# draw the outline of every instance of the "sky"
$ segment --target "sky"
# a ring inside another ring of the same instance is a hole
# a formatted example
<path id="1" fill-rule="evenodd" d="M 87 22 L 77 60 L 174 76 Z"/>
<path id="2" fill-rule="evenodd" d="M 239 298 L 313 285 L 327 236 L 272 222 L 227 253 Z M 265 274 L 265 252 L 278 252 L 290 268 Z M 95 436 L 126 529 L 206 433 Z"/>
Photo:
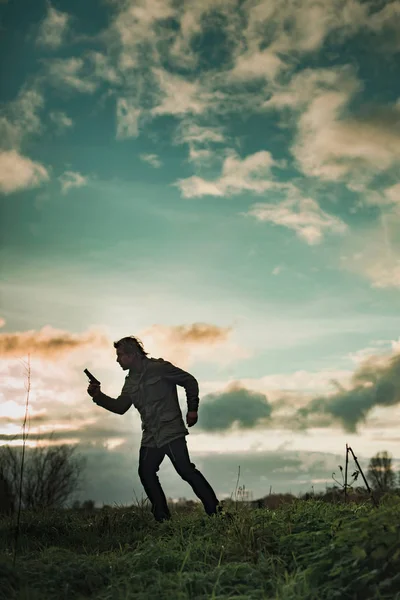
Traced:
<path id="1" fill-rule="evenodd" d="M 200 389 L 199 419 L 186 438 L 191 458 L 221 498 L 233 495 L 238 480 L 255 499 L 272 492 L 300 492 L 324 490 L 344 460 L 346 442 L 351 446 L 365 469 L 376 452 L 390 451 L 396 471 L 400 469 L 400 1 L 318 0 L 203 0 L 197 3 L 181 0 L 44 1 L 17 3 L 0 1 L 0 265 L 0 444 L 20 445 L 27 396 L 29 400 L 29 446 L 70 443 L 88 460 L 80 498 L 127 505 L 144 494 L 137 472 L 141 432 L 139 413 L 132 407 L 123 417 L 96 406 L 87 394 L 86 367 L 102 382 L 102 391 L 116 398 L 126 377 L 115 362 L 114 341 L 126 335 L 138 335 L 150 357 L 161 357 L 196 376 Z M 158 475 L 168 497 L 196 499 L 189 485 L 180 479 L 166 456 Z M 185 392 L 179 387 L 179 403 L 186 416 Z"/>

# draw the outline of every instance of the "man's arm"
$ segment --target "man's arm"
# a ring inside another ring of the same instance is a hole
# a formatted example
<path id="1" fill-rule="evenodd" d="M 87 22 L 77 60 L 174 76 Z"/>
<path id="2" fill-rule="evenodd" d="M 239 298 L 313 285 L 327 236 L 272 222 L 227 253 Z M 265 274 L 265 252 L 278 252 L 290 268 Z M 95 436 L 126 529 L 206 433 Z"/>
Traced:
<path id="1" fill-rule="evenodd" d="M 177 385 L 184 387 L 186 394 L 188 410 L 190 412 L 197 412 L 199 403 L 199 386 L 197 381 L 193 375 L 177 367 L 168 361 L 164 361 L 161 372 L 162 376 L 166 379 Z"/>
<path id="2" fill-rule="evenodd" d="M 132 403 L 132 397 L 128 394 L 122 394 L 116 399 L 112 398 L 100 391 L 93 397 L 93 401 L 100 406 L 114 413 L 121 415 L 128 411 Z"/>

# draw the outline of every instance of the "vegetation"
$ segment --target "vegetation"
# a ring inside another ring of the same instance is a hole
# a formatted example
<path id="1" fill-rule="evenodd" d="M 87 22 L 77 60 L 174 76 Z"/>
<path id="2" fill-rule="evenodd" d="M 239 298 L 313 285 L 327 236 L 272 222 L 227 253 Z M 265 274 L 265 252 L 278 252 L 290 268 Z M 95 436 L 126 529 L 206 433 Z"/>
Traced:
<path id="1" fill-rule="evenodd" d="M 391 459 L 387 453 L 379 453 L 370 460 L 367 476 L 374 494 L 372 498 L 365 486 L 353 487 L 360 471 L 353 471 L 350 484 L 340 465 L 343 483 L 332 477 L 338 485 L 318 494 L 309 493 L 298 499 L 290 494 L 272 494 L 254 502 L 225 502 L 233 518 L 205 516 L 202 506 L 192 501 L 171 505 L 172 521 L 160 525 L 155 522 L 147 504 L 125 507 L 96 509 L 94 501 L 73 501 L 68 509 L 65 504 L 78 487 L 82 463 L 67 446 L 35 448 L 25 456 L 25 474 L 21 482 L 19 467 L 22 457 L 18 449 L 2 446 L 0 452 L 0 600 L 50 600 L 95 598 L 100 600 L 155 599 L 163 600 L 206 599 L 220 600 L 229 598 L 282 600 L 381 599 L 400 600 L 400 490 L 396 488 Z"/>
<path id="2" fill-rule="evenodd" d="M 223 516 L 207 518 L 201 506 L 188 509 L 172 508 L 173 519 L 160 525 L 154 521 L 147 505 L 99 509 L 24 511 L 21 516 L 18 558 L 14 568 L 12 563 L 14 522 L 8 515 L 0 518 L 0 594 L 1 600 L 26 599 L 37 600 L 95 598 L 101 600 L 144 599 L 223 599 L 227 598 L 300 600 L 304 599 L 400 599 L 400 496 L 394 493 L 383 496 L 378 509 L 369 501 L 358 503 L 332 503 L 317 499 L 295 499 L 272 509 L 266 507 L 255 509 L 242 503 L 233 504 L 230 510 L 233 516 L 232 521 Z"/>
<path id="3" fill-rule="evenodd" d="M 16 511 L 19 497 L 21 498 L 21 508 L 29 509 L 61 508 L 79 488 L 84 461 L 82 457 L 74 457 L 76 446 L 66 445 L 55 446 L 38 446 L 25 453 L 23 478 L 21 483 L 22 448 L 5 445 L 0 447 L 0 512 L 14 513 Z"/>

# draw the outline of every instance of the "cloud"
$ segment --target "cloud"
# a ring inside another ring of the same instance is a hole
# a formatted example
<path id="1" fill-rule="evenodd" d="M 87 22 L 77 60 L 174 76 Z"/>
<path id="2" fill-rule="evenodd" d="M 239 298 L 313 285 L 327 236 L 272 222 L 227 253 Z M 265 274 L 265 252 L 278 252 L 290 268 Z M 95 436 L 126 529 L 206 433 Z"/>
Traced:
<path id="1" fill-rule="evenodd" d="M 378 194 L 378 200 L 375 196 L 374 201 L 381 209 L 380 221 L 367 228 L 363 228 L 358 231 L 353 231 L 352 236 L 347 238 L 343 253 L 340 258 L 340 267 L 344 270 L 360 275 L 369 280 L 373 288 L 387 289 L 391 288 L 400 289 L 400 241 L 397 234 L 400 227 L 400 214 L 393 212 L 385 213 L 382 208 L 388 206 L 383 194 Z M 367 193 L 368 203 L 371 203 L 370 195 Z M 368 245 L 365 244 L 365 239 L 368 239 Z"/>
<path id="2" fill-rule="evenodd" d="M 381 10 L 376 11 L 370 15 L 367 21 L 367 27 L 374 33 L 383 34 L 385 35 L 381 37 L 379 46 L 387 53 L 396 52 L 400 49 L 400 9 L 398 0 L 392 0 L 392 2 L 385 2 Z"/>
<path id="3" fill-rule="evenodd" d="M 349 66 L 331 69 L 306 69 L 295 75 L 287 85 L 275 89 L 274 93 L 264 104 L 264 108 L 293 111 L 291 122 L 296 123 L 297 134 L 291 151 L 297 161 L 298 166 L 303 173 L 327 181 L 347 181 L 351 184 L 363 178 L 366 182 L 378 173 L 387 170 L 400 162 L 400 133 L 395 125 L 400 117 L 400 110 L 397 104 L 381 107 L 370 107 L 351 115 L 349 109 L 349 104 L 362 89 L 362 84 L 357 78 L 353 69 Z"/>
<path id="4" fill-rule="evenodd" d="M 3 358 L 15 358 L 16 355 L 21 354 L 25 355 L 29 353 L 37 357 L 52 361 L 57 361 L 65 355 L 83 347 L 92 346 L 102 347 L 106 348 L 110 345 L 110 341 L 104 333 L 96 329 L 90 329 L 86 332 L 81 334 L 75 334 L 62 330 L 56 329 L 48 325 L 37 331 L 31 330 L 23 332 L 5 333 L 0 333 L 0 356 Z"/>
<path id="5" fill-rule="evenodd" d="M 60 181 L 63 195 L 65 194 L 72 188 L 81 187 L 87 184 L 88 178 L 84 176 L 77 172 L 70 171 L 66 171 L 63 175 L 59 177 L 59 181 Z"/>
<path id="6" fill-rule="evenodd" d="M 241 428 L 252 428 L 271 416 L 272 408 L 264 394 L 259 393 L 248 390 L 236 383 L 232 383 L 226 391 L 216 394 L 210 394 L 203 399 L 201 405 L 201 416 L 199 422 L 200 428 L 209 431 L 218 431 L 230 429 L 235 423 Z"/>
<path id="7" fill-rule="evenodd" d="M 126 139 L 132 137 L 137 137 L 139 134 L 139 129 L 138 124 L 142 111 L 141 109 L 137 107 L 136 102 L 125 98 L 119 98 L 117 101 L 117 131 L 116 135 L 117 139 Z"/>
<path id="8" fill-rule="evenodd" d="M 58 48 L 63 43 L 65 36 L 68 31 L 69 27 L 70 18 L 68 14 L 57 10 L 49 4 L 47 14 L 40 27 L 37 39 L 37 44 L 40 45 L 49 47 L 53 49 Z"/>
<path id="9" fill-rule="evenodd" d="M 178 9 L 173 6 L 172 0 L 128 0 L 124 2 L 117 3 L 118 10 L 108 29 L 106 37 L 110 45 L 118 48 L 119 55 L 118 59 L 119 67 L 122 71 L 128 71 L 137 66 L 143 61 L 148 64 L 157 60 L 157 42 L 160 42 L 165 31 L 162 26 L 166 20 L 175 16 Z M 147 49 L 143 54 L 143 48 Z"/>
<path id="10" fill-rule="evenodd" d="M 153 68 L 153 72 L 157 79 L 160 90 L 161 102 L 152 108 L 151 112 L 153 116 L 167 115 L 182 115 L 191 114 L 198 115 L 204 113 L 214 100 L 222 98 L 222 93 L 214 92 L 204 89 L 199 80 L 191 81 L 160 68 Z"/>
<path id="11" fill-rule="evenodd" d="M 386 188 L 383 192 L 384 196 L 388 202 L 393 204 L 400 205 L 400 183 L 398 183 Z"/>
<path id="12" fill-rule="evenodd" d="M 41 133 L 42 129 L 41 121 L 38 113 L 44 107 L 44 100 L 42 94 L 34 87 L 31 88 L 25 87 L 19 93 L 16 99 L 8 103 L 3 111 L 4 116 L 0 117 L 0 144 L 1 148 L 6 150 L 19 149 L 24 141 L 33 135 Z"/>
<path id="13" fill-rule="evenodd" d="M 366 3 L 356 0 L 331 0 L 328 7 L 323 0 L 305 0 L 301 2 L 288 1 L 274 4 L 267 0 L 248 0 L 242 4 L 245 27 L 241 22 L 241 43 L 237 43 L 235 50 L 235 64 L 229 76 L 249 80 L 263 76 L 267 79 L 273 79 L 282 72 L 292 69 L 301 57 L 308 54 L 315 54 L 335 35 L 335 41 L 341 43 L 361 31 L 373 41 L 375 50 L 396 51 L 399 47 L 400 37 L 398 33 L 400 20 L 398 5 L 396 0 L 377 7 L 372 3 Z M 392 33 L 389 44 L 387 37 Z M 375 34 L 385 34 L 378 38 Z"/>
<path id="14" fill-rule="evenodd" d="M 394 125 L 400 118 L 400 110 L 387 107 L 386 116 L 375 119 L 371 116 L 361 117 L 341 117 L 342 112 L 350 99 L 346 93 L 332 92 L 322 95 L 314 100 L 299 121 L 299 132 L 297 140 L 292 150 L 302 170 L 305 174 L 319 177 L 326 180 L 337 180 L 357 177 L 358 174 L 372 178 L 377 173 L 387 170 L 400 162 L 400 132 L 395 130 Z"/>
<path id="15" fill-rule="evenodd" d="M 365 204 L 382 207 L 387 207 L 394 210 L 395 214 L 400 207 L 400 183 L 398 183 L 388 186 L 380 190 L 368 190 L 363 184 L 353 190 L 362 194 L 362 198 Z"/>
<path id="16" fill-rule="evenodd" d="M 273 158 L 270 152 L 266 151 L 260 151 L 248 156 L 242 160 L 237 155 L 234 151 L 230 151 L 223 164 L 220 178 L 212 181 L 207 180 L 194 176 L 184 179 L 179 179 L 175 185 L 179 187 L 183 196 L 187 198 L 198 197 L 206 195 L 220 196 L 237 194 L 246 191 L 250 191 L 259 193 L 278 185 L 269 178 L 265 180 L 265 176 L 269 176 L 271 167 L 279 164 Z"/>
<path id="17" fill-rule="evenodd" d="M 70 88 L 78 92 L 91 94 L 95 92 L 99 84 L 99 80 L 94 75 L 94 71 L 83 58 L 72 57 L 65 59 L 53 59 L 46 61 L 47 69 L 47 76 L 48 80 L 55 88 L 62 89 L 66 89 Z"/>
<path id="18" fill-rule="evenodd" d="M 0 152 L 0 193 L 8 194 L 26 189 L 37 187 L 49 179 L 49 173 L 43 165 L 19 154 L 15 149 L 10 151 Z"/>
<path id="19" fill-rule="evenodd" d="M 153 348 L 153 354 L 158 353 L 163 356 L 167 356 L 169 360 L 187 366 L 196 361 L 203 362 L 212 362 L 223 365 L 229 364 L 233 361 L 249 357 L 249 351 L 229 340 L 232 333 L 232 327 L 222 327 L 205 323 L 195 323 L 190 325 L 180 325 L 172 326 L 154 325 L 140 332 L 139 337 Z"/>
<path id="20" fill-rule="evenodd" d="M 273 51 L 268 48 L 262 51 L 250 51 L 238 55 L 234 67 L 228 74 L 228 80 L 242 82 L 257 79 L 263 79 L 274 80 L 277 76 L 286 66 L 283 60 Z"/>
<path id="21" fill-rule="evenodd" d="M 57 132 L 61 133 L 70 128 L 73 127 L 73 121 L 65 112 L 61 111 L 52 111 L 49 115 L 51 121 L 55 124 Z"/>
<path id="22" fill-rule="evenodd" d="M 223 131 L 221 127 L 201 126 L 193 122 L 194 121 L 183 120 L 178 127 L 175 138 L 176 143 L 193 143 L 195 142 L 199 144 L 210 143 L 223 143 L 225 139 Z"/>
<path id="23" fill-rule="evenodd" d="M 25 189 L 36 187 L 49 180 L 49 173 L 45 166 L 25 156 L 21 149 L 24 143 L 32 137 L 41 133 L 43 129 L 39 114 L 44 105 L 43 95 L 36 89 L 35 83 L 30 87 L 24 87 L 18 94 L 15 100 L 8 103 L 3 110 L 3 114 L 0 118 L 0 193 L 8 194 Z"/>
<path id="24" fill-rule="evenodd" d="M 288 199 L 276 205 L 268 203 L 260 203 L 253 205 L 247 213 L 241 213 L 247 216 L 254 216 L 258 221 L 269 222 L 294 230 L 300 239 L 305 240 L 310 246 L 321 242 L 325 232 L 342 234 L 346 232 L 348 227 L 341 219 L 328 214 L 321 209 L 317 202 L 310 198 L 288 198 Z"/>
<path id="25" fill-rule="evenodd" d="M 395 288 L 400 289 L 400 259 L 398 258 L 391 261 L 376 260 L 373 264 L 365 266 L 365 273 L 372 283 L 373 287 L 382 289 L 389 288 Z"/>
<path id="26" fill-rule="evenodd" d="M 184 118 L 177 128 L 174 138 L 174 144 L 188 144 L 189 148 L 189 160 L 193 162 L 203 163 L 209 159 L 214 155 L 214 151 L 210 148 L 212 144 L 221 144 L 226 142 L 226 137 L 221 127 L 202 126 L 190 119 Z"/>
<path id="27" fill-rule="evenodd" d="M 162 163 L 158 155 L 154 154 L 140 154 L 140 159 L 144 162 L 146 162 L 155 168 L 160 168 L 162 164 Z"/>
<path id="28" fill-rule="evenodd" d="M 233 46 L 237 41 L 241 23 L 241 17 L 237 0 L 204 0 L 198 3 L 186 3 L 176 16 L 180 21 L 180 26 L 168 50 L 171 63 L 175 66 L 195 69 L 201 61 L 201 56 L 196 47 L 196 41 L 203 35 L 213 35 L 213 54 L 219 56 L 224 56 L 224 50 Z"/>
<path id="29" fill-rule="evenodd" d="M 368 358 L 354 373 L 347 388 L 334 381 L 336 392 L 330 395 L 316 397 L 306 406 L 298 410 L 297 417 L 299 425 L 307 426 L 330 427 L 335 421 L 341 423 L 347 432 L 356 432 L 358 424 L 366 421 L 367 416 L 373 408 L 380 406 L 385 407 L 393 406 L 400 403 L 400 354 L 395 354 L 389 357 L 385 356 L 376 356 Z"/>

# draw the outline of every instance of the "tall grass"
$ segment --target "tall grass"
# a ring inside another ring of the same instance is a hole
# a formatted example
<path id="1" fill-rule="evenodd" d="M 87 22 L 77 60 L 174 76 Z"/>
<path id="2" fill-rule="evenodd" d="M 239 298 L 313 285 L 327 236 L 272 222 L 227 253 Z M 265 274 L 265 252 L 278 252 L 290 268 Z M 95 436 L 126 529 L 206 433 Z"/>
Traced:
<path id="1" fill-rule="evenodd" d="M 233 522 L 220 516 L 206 517 L 201 505 L 197 505 L 189 512 L 171 506 L 172 520 L 159 524 L 155 522 L 147 505 L 86 510 L 56 510 L 45 512 L 22 512 L 20 524 L 19 560 L 15 569 L 12 563 L 11 518 L 0 518 L 0 598 L 5 600 L 34 599 L 49 600 L 95 598 L 100 600 L 145 599 L 218 599 L 229 598 L 258 599 L 329 600 L 334 598 L 366 600 L 370 598 L 400 600 L 400 498 L 396 495 L 386 495 L 377 509 L 368 501 L 360 504 L 348 503 L 335 504 L 313 499 L 284 503 L 275 509 L 255 509 L 240 503 L 231 509 Z"/>

